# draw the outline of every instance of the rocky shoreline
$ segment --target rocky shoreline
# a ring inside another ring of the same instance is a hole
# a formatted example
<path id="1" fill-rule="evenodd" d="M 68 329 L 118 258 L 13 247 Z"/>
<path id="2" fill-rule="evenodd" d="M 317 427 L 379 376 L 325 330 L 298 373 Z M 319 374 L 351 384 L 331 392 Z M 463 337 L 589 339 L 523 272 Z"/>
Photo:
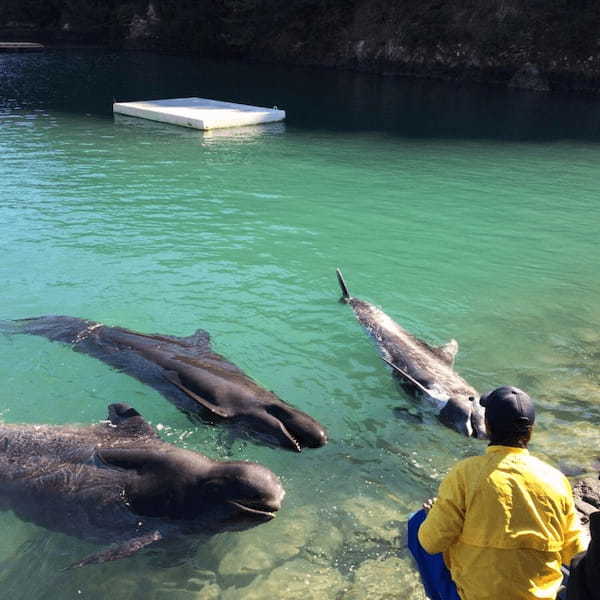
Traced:
<path id="1" fill-rule="evenodd" d="M 600 39 L 597 35 L 600 21 L 600 7 L 584 2 L 569 7 L 530 0 L 485 0 L 475 3 L 465 0 L 456 0 L 452 3 L 437 3 L 432 0 L 408 0 L 400 5 L 388 0 L 330 0 L 326 2 L 294 0 L 284 6 L 271 0 L 225 1 L 207 0 L 202 6 L 183 0 L 168 4 L 144 0 L 125 0 L 116 11 L 83 2 L 79 4 L 57 3 L 54 11 L 24 12 L 16 0 L 9 0 L 6 8 L 0 10 L 0 39 L 30 41 L 55 44 L 91 44 L 132 49 L 145 49 L 282 64 L 324 67 L 372 72 L 387 76 L 421 77 L 454 81 L 471 81 L 539 92 L 570 91 L 600 93 Z"/>
<path id="2" fill-rule="evenodd" d="M 589 527 L 590 516 L 592 513 L 600 510 L 600 479 L 592 477 L 585 477 L 574 482 L 573 487 L 573 492 L 575 500 L 575 506 L 582 523 L 586 528 Z"/>

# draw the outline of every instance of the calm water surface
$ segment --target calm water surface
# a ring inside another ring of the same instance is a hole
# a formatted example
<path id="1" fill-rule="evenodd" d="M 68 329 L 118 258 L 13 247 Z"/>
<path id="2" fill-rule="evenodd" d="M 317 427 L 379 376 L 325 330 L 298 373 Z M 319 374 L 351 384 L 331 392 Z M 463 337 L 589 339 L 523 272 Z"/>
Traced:
<path id="1" fill-rule="evenodd" d="M 210 331 L 215 348 L 265 386 L 326 424 L 331 440 L 326 447 L 297 455 L 230 436 L 226 430 L 193 424 L 157 392 L 95 360 L 40 338 L 0 336 L 0 416 L 5 422 L 92 423 L 103 419 L 109 402 L 129 401 L 156 426 L 167 441 L 218 458 L 260 461 L 280 475 L 288 492 L 278 519 L 253 530 L 151 549 L 127 560 L 65 572 L 61 568 L 97 550 L 96 546 L 21 522 L 11 513 L 0 513 L 0 582 L 4 596 L 19 600 L 48 598 L 209 600 L 214 599 L 424 598 L 406 553 L 403 531 L 406 517 L 436 489 L 442 476 L 458 458 L 483 451 L 484 443 L 463 438 L 439 425 L 427 411 L 400 393 L 347 306 L 339 304 L 335 268 L 341 266 L 353 294 L 377 304 L 414 333 L 433 343 L 460 340 L 457 370 L 481 391 L 503 383 L 521 386 L 537 398 L 539 423 L 532 450 L 571 473 L 591 470 L 599 453 L 600 281 L 599 262 L 600 110 L 597 99 L 556 97 L 344 73 L 209 62 L 157 55 L 70 51 L 33 55 L 0 55 L 0 219 L 2 319 L 63 313 L 139 330 L 187 336 L 200 327 Z M 111 101 L 193 95 L 286 108 L 287 124 L 205 133 L 111 115 Z"/>

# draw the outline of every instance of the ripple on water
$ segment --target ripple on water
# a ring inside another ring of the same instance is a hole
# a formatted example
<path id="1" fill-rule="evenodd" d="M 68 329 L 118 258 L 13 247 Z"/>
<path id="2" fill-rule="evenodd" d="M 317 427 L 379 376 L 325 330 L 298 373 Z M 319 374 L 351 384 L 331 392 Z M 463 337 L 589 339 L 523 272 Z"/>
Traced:
<path id="1" fill-rule="evenodd" d="M 424 598 L 406 551 L 403 533 L 408 514 L 434 493 L 445 472 L 460 458 L 483 451 L 484 444 L 443 428 L 431 414 L 400 392 L 346 305 L 339 304 L 335 268 L 343 269 L 353 295 L 374 302 L 410 331 L 433 344 L 459 339 L 456 369 L 481 391 L 503 384 L 523 386 L 538 402 L 538 421 L 532 450 L 571 472 L 593 466 L 597 455 L 599 333 L 597 246 L 599 149 L 590 140 L 592 116 L 585 101 L 564 104 L 545 95 L 538 114 L 551 104 L 556 115 L 536 137 L 530 124 L 512 122 L 504 107 L 519 115 L 520 97 L 496 91 L 483 93 L 402 79 L 381 81 L 361 75 L 278 70 L 274 67 L 211 63 L 181 57 L 80 51 L 48 52 L 38 57 L 0 58 L 0 240 L 2 244 L 3 318 L 65 313 L 143 331 L 188 336 L 199 327 L 210 332 L 214 348 L 284 400 L 314 415 L 329 430 L 329 445 L 297 455 L 260 445 L 250 437 L 234 438 L 227 430 L 192 422 L 154 390 L 94 359 L 39 338 L 0 336 L 1 415 L 7 422 L 90 423 L 103 419 L 108 402 L 129 401 L 172 443 L 221 459 L 260 461 L 281 476 L 288 495 L 276 521 L 244 533 L 177 542 L 119 562 L 63 573 L 63 566 L 98 549 L 93 545 L 39 529 L 3 512 L 0 579 L 4 593 L 15 598 L 67 597 L 128 599 L 297 598 Z M 110 116 L 111 97 L 167 97 L 176 94 L 222 97 L 268 105 L 283 96 L 290 116 L 286 126 L 207 133 Z M 571 131 L 571 141 L 544 141 Z"/>

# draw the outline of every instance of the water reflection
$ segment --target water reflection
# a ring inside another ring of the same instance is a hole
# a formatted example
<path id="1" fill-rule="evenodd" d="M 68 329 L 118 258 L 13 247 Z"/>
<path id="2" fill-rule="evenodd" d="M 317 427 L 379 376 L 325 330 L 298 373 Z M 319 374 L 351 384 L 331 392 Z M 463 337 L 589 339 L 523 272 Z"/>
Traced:
<path id="1" fill-rule="evenodd" d="M 583 95 L 549 94 L 468 84 L 384 76 L 350 72 L 208 60 L 196 57 L 174 56 L 137 52 L 118 53 L 102 50 L 52 50 L 36 55 L 0 55 L 0 106 L 49 106 L 79 113 L 111 114 L 112 102 L 147 98 L 204 97 L 259 106 L 277 105 L 286 109 L 290 126 L 313 130 L 346 131 L 377 131 L 410 137 L 459 138 L 522 140 L 574 139 L 597 140 L 600 135 L 600 110 L 594 98 Z"/>

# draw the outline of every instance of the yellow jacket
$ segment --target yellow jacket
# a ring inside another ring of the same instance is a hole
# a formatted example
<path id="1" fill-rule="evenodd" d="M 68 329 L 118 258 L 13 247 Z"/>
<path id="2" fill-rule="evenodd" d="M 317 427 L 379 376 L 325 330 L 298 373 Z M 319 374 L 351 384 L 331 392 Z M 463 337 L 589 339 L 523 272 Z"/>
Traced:
<path id="1" fill-rule="evenodd" d="M 485 455 L 464 459 L 454 466 L 440 485 L 438 498 L 418 532 L 419 542 L 431 554 L 442 552 L 462 600 L 524 600 L 555 599 L 562 577 L 560 570 L 561 564 L 568 564 L 573 555 L 585 549 L 574 505 L 571 487 L 565 476 L 551 466 L 532 456 L 524 449 L 496 445 L 487 447 Z"/>

